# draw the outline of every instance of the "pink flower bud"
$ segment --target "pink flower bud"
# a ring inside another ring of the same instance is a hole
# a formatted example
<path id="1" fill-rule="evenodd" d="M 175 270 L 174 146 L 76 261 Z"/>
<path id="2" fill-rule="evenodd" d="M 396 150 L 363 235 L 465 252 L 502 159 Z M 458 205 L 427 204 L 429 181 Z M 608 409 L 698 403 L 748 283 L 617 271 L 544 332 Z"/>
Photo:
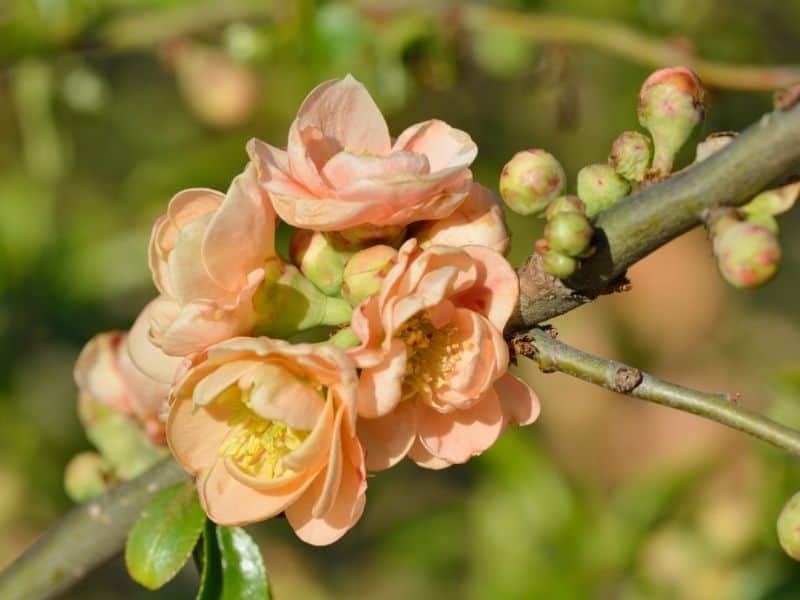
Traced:
<path id="1" fill-rule="evenodd" d="M 565 279 L 572 275 L 578 268 L 578 261 L 574 258 L 565 255 L 555 251 L 551 250 L 542 255 L 542 267 L 546 273 L 561 279 Z"/>
<path id="2" fill-rule="evenodd" d="M 777 520 L 777 533 L 780 544 L 786 554 L 795 560 L 800 561 L 800 491 L 790 498 L 783 508 Z"/>
<path id="3" fill-rule="evenodd" d="M 775 235 L 766 228 L 747 222 L 741 222 L 728 226 L 714 241 L 714 250 L 720 271 L 726 281 L 738 288 L 752 288 L 763 284 L 775 275 L 781 258 L 781 248 Z"/>
<path id="4" fill-rule="evenodd" d="M 585 215 L 573 212 L 561 212 L 553 215 L 545 227 L 544 236 L 551 250 L 572 257 L 577 257 L 581 255 L 589 248 L 593 232 L 593 228 Z"/>
<path id="5" fill-rule="evenodd" d="M 608 159 L 609 163 L 619 175 L 630 181 L 642 181 L 649 167 L 652 154 L 652 145 L 648 137 L 636 131 L 625 131 L 617 137 L 613 143 Z"/>
<path id="6" fill-rule="evenodd" d="M 705 112 L 704 99 L 704 90 L 697 76 L 686 67 L 672 67 L 656 71 L 646 80 L 640 91 L 638 105 L 639 123 L 649 131 L 654 143 L 653 169 L 664 176 L 671 171 L 674 158 L 690 136 L 694 128 L 704 117 Z"/>
<path id="7" fill-rule="evenodd" d="M 344 270 L 344 282 L 342 288 L 342 295 L 349 301 L 352 306 L 356 306 L 370 296 L 379 292 L 386 275 L 394 264 L 398 251 L 387 245 L 378 245 L 358 252 L 348 261 Z"/>
<path id="8" fill-rule="evenodd" d="M 503 168 L 499 185 L 500 194 L 508 207 L 513 211 L 522 215 L 540 215 L 551 201 L 564 193 L 566 177 L 563 168 L 553 155 L 541 149 L 532 149 L 517 153 Z"/>
<path id="9" fill-rule="evenodd" d="M 609 164 L 593 164 L 585 167 L 580 170 L 577 177 L 577 187 L 578 195 L 585 205 L 587 217 L 592 218 L 601 212 L 609 208 L 616 202 L 630 193 L 630 184 L 624 179 Z"/>
<path id="10" fill-rule="evenodd" d="M 344 265 L 352 253 L 348 252 L 338 251 L 325 233 L 296 229 L 292 235 L 290 243 L 290 256 L 294 264 L 298 266 L 303 274 L 323 292 L 328 295 L 337 294 L 341 288 Z"/>
<path id="11" fill-rule="evenodd" d="M 701 162 L 728 145 L 738 134 L 735 132 L 719 132 L 711 134 L 703 141 L 697 145 L 695 162 Z"/>

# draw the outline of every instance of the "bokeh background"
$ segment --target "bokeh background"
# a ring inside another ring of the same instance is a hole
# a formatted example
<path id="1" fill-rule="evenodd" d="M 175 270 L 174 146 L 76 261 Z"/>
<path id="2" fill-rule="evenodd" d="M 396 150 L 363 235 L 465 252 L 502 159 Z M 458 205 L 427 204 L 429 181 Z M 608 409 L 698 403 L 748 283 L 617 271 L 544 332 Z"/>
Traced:
<path id="1" fill-rule="evenodd" d="M 8 563 L 71 506 L 62 488 L 62 469 L 72 454 L 89 447 L 76 416 L 72 365 L 83 343 L 102 330 L 127 328 L 154 291 L 145 262 L 150 226 L 176 191 L 193 185 L 225 189 L 246 162 L 244 143 L 254 135 L 280 146 L 302 97 L 319 81 L 352 73 L 369 87 L 396 132 L 414 122 L 437 116 L 470 133 L 481 148 L 474 170 L 477 179 L 494 188 L 503 163 L 520 148 L 545 147 L 561 159 L 572 183 L 580 166 L 604 160 L 615 135 L 636 126 L 635 93 L 650 69 L 596 49 L 524 40 L 512 33 L 463 22 L 463 4 L 435 0 L 293 1 L 263 0 L 5 0 L 0 6 L 0 566 Z M 304 546 L 280 518 L 255 528 L 278 599 L 510 598 L 800 598 L 800 566 L 779 552 L 774 522 L 785 499 L 800 487 L 800 465 L 779 452 L 698 418 L 610 394 L 562 375 L 544 375 L 528 363 L 518 369 L 540 393 L 543 414 L 535 426 L 509 432 L 498 445 L 470 464 L 432 473 L 406 464 L 371 480 L 366 515 L 341 542 L 323 550 Z M 733 292 L 719 278 L 703 232 L 694 232 L 661 249 L 632 270 L 633 291 L 604 299 L 556 320 L 562 339 L 593 352 L 627 361 L 664 377 L 703 389 L 742 392 L 742 402 L 800 427 L 800 236 L 797 214 L 781 219 L 785 258 L 775 282 L 755 292 Z M 599 28 L 609 19 L 709 58 L 734 63 L 800 63 L 800 2 L 791 0 L 510 0 L 495 3 L 511 9 L 586 19 Z M 196 576 L 191 566 L 159 593 L 150 594 L 129 580 L 119 560 L 91 574 L 69 598 L 192 598 Z M 698 137 L 714 131 L 742 129 L 772 107 L 770 94 L 712 90 L 709 117 Z M 515 263 L 528 253 L 542 226 L 531 219 L 512 218 Z"/>

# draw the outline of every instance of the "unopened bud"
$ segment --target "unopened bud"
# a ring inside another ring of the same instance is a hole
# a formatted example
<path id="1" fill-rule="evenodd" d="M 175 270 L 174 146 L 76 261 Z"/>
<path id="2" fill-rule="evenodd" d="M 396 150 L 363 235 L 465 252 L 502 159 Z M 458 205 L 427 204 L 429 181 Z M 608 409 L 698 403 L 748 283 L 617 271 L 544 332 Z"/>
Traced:
<path id="1" fill-rule="evenodd" d="M 719 132 L 710 134 L 704 141 L 697 144 L 695 162 L 701 162 L 728 145 L 737 136 L 737 132 Z"/>
<path id="2" fill-rule="evenodd" d="M 107 490 L 111 481 L 109 464 L 97 453 L 88 451 L 75 455 L 67 464 L 64 475 L 64 484 L 67 495 L 75 502 L 81 502 L 99 496 Z"/>
<path id="3" fill-rule="evenodd" d="M 631 185 L 624 179 L 609 164 L 593 164 L 585 167 L 580 170 L 577 177 L 577 189 L 578 195 L 585 205 L 587 215 L 591 218 L 610 207 L 619 200 L 629 194 Z"/>
<path id="4" fill-rule="evenodd" d="M 629 181 L 642 181 L 649 167 L 652 155 L 651 141 L 648 137 L 638 131 L 625 131 L 614 140 L 608 159 L 609 163 L 617 173 Z"/>
<path id="5" fill-rule="evenodd" d="M 800 193 L 800 180 L 791 183 L 775 189 L 767 190 L 759 194 L 741 209 L 745 213 L 749 215 L 760 213 L 771 215 L 781 214 L 791 209 L 794 205 Z"/>
<path id="6" fill-rule="evenodd" d="M 766 213 L 759 212 L 746 215 L 746 222 L 757 225 L 766 229 L 776 235 L 779 233 L 779 225 L 777 220 L 773 215 Z"/>
<path id="7" fill-rule="evenodd" d="M 550 250 L 542 255 L 542 267 L 545 272 L 555 277 L 562 279 L 566 279 L 576 271 L 578 267 L 578 262 L 576 259 L 553 250 Z"/>
<path id="8" fill-rule="evenodd" d="M 563 212 L 553 215 L 545 227 L 544 236 L 548 243 L 549 248 L 553 251 L 573 257 L 577 257 L 583 254 L 589 248 L 593 232 L 593 228 L 585 215 L 573 212 Z"/>
<path id="9" fill-rule="evenodd" d="M 370 296 L 379 292 L 385 276 L 394 264 L 397 253 L 395 249 L 385 245 L 379 245 L 358 252 L 348 261 L 344 273 L 344 283 L 342 287 L 342 293 L 352 306 L 357 305 Z"/>
<path id="10" fill-rule="evenodd" d="M 302 273 L 324 293 L 330 295 L 337 294 L 341 288 L 344 265 L 352 253 L 339 251 L 331 243 L 327 234 L 307 230 L 295 229 L 292 234 L 290 245 L 290 256 L 293 263 L 299 267 Z"/>
<path id="11" fill-rule="evenodd" d="M 562 166 L 552 154 L 540 149 L 532 149 L 519 152 L 504 166 L 501 174 L 499 186 L 500 193 L 507 206 L 516 213 L 523 215 L 540 215 L 551 201 L 564 193 L 566 177 Z"/>
<path id="12" fill-rule="evenodd" d="M 744 221 L 727 226 L 714 241 L 714 250 L 720 271 L 726 281 L 737 288 L 752 288 L 763 284 L 774 276 L 778 268 L 781 256 L 781 248 L 775 235 L 766 228 Z"/>
<path id="13" fill-rule="evenodd" d="M 586 210 L 584 202 L 576 196 L 566 195 L 553 200 L 548 206 L 546 210 L 545 215 L 548 220 L 552 218 L 556 213 L 567 212 L 585 214 Z"/>
<path id="14" fill-rule="evenodd" d="M 397 248 L 404 242 L 406 231 L 404 226 L 385 226 L 363 225 L 335 232 L 327 232 L 328 239 L 337 251 L 353 253 L 371 246 L 382 244 Z"/>
<path id="15" fill-rule="evenodd" d="M 253 304 L 258 314 L 256 333 L 270 337 L 286 339 L 304 330 L 323 325 L 334 326 L 349 322 L 352 310 L 348 302 L 340 298 L 326 296 L 295 267 L 276 258 L 266 262 L 264 280 L 254 296 Z"/>
<path id="16" fill-rule="evenodd" d="M 796 560 L 800 561 L 800 492 L 793 495 L 784 506 L 777 520 L 777 533 L 780 545 L 788 556 Z"/>
<path id="17" fill-rule="evenodd" d="M 653 169 L 658 173 L 664 175 L 671 171 L 675 156 L 691 135 L 693 129 L 704 117 L 705 112 L 704 99 L 704 91 L 698 77 L 687 67 L 672 67 L 659 70 L 650 75 L 641 88 L 638 103 L 638 116 L 640 124 L 650 132 L 654 144 Z"/>

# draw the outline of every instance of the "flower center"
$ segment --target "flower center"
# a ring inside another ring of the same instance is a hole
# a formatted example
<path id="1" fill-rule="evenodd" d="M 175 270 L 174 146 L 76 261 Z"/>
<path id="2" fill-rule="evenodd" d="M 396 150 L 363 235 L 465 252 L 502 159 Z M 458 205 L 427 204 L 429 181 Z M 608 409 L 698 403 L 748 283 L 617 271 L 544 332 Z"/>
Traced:
<path id="1" fill-rule="evenodd" d="M 253 412 L 249 406 L 249 392 L 239 390 L 238 386 L 233 386 L 218 397 L 217 402 L 223 403 L 232 401 L 229 395 L 235 395 L 238 406 L 227 422 L 238 429 L 224 441 L 219 450 L 219 457 L 230 459 L 242 472 L 260 479 L 274 479 L 295 473 L 283 464 L 282 458 L 301 445 L 310 432 L 291 428 L 281 421 L 265 419 Z"/>
<path id="2" fill-rule="evenodd" d="M 406 368 L 403 383 L 403 400 L 418 398 L 430 404 L 434 404 L 434 392 L 447 383 L 457 364 L 462 345 L 456 338 L 457 329 L 452 323 L 436 329 L 427 311 L 414 316 L 405 323 L 395 336 L 406 345 Z"/>

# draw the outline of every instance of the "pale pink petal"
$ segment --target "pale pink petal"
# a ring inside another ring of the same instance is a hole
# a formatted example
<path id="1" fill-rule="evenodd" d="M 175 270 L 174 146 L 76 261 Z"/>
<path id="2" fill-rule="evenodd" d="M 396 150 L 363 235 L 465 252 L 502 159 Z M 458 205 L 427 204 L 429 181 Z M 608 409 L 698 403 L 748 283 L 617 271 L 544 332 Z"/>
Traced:
<path id="1" fill-rule="evenodd" d="M 165 406 L 170 385 L 157 381 L 143 373 L 133 362 L 130 356 L 126 339 L 122 341 L 118 353 L 118 365 L 123 379 L 129 391 L 129 395 L 134 411 L 141 419 L 151 415 L 158 415 Z"/>
<path id="2" fill-rule="evenodd" d="M 464 463 L 472 457 L 481 454 L 497 440 L 505 425 L 503 412 L 498 398 L 493 389 L 489 389 L 478 402 L 468 409 L 442 414 L 418 402 L 417 428 L 420 441 L 431 454 L 452 463 Z"/>
<path id="3" fill-rule="evenodd" d="M 153 344 L 149 336 L 150 320 L 150 309 L 158 299 L 149 304 L 139 315 L 133 325 L 127 338 L 128 349 L 131 359 L 135 366 L 145 374 L 157 381 L 166 384 L 171 384 L 182 361 L 181 356 L 168 356 L 159 348 Z"/>
<path id="4" fill-rule="evenodd" d="M 498 396 L 507 422 L 511 424 L 526 425 L 533 423 L 540 414 L 540 404 L 537 396 L 530 386 L 522 380 L 510 373 L 506 373 L 494 383 L 494 389 Z"/>
<path id="5" fill-rule="evenodd" d="M 396 152 L 387 156 L 359 155 L 346 151 L 341 151 L 329 159 L 322 170 L 323 177 L 335 188 L 345 187 L 365 178 L 388 178 L 400 176 L 408 177 L 427 174 L 429 170 L 428 160 L 424 155 L 411 152 Z"/>
<path id="6" fill-rule="evenodd" d="M 457 303 L 461 306 L 475 310 L 486 316 L 499 331 L 503 331 L 508 320 L 517 304 L 519 293 L 519 282 L 515 271 L 504 257 L 495 251 L 483 246 L 465 246 L 463 250 L 476 259 L 476 263 L 481 266 L 480 277 L 481 282 L 459 298 Z"/>
<path id="7" fill-rule="evenodd" d="M 401 340 L 393 339 L 388 350 L 380 363 L 373 367 L 363 370 L 359 381 L 358 394 L 358 414 L 368 418 L 375 418 L 386 414 L 395 408 L 402 398 L 402 386 L 406 365 L 406 350 L 405 345 Z"/>
<path id="8" fill-rule="evenodd" d="M 253 360 L 239 360 L 221 364 L 207 375 L 197 382 L 192 393 L 192 401 L 195 407 L 205 407 L 214 402 L 220 394 L 230 387 L 236 384 L 243 375 L 259 366 L 260 362 Z"/>
<path id="9" fill-rule="evenodd" d="M 196 299 L 211 299 L 226 295 L 227 291 L 210 278 L 201 258 L 203 239 L 213 214 L 208 214 L 197 218 L 187 223 L 179 230 L 175 243 L 174 249 L 170 252 L 168 260 L 169 280 L 170 287 L 173 291 L 175 299 L 182 305 Z"/>
<path id="10" fill-rule="evenodd" d="M 232 414 L 230 406 L 211 406 L 206 409 L 195 410 L 190 398 L 184 397 L 175 400 L 170 408 L 167 421 L 167 442 L 174 456 L 181 466 L 193 475 L 209 467 L 217 460 L 219 448 L 231 431 L 228 421 Z"/>
<path id="11" fill-rule="evenodd" d="M 402 150 L 418 152 L 426 155 L 430 161 L 432 173 L 449 167 L 466 168 L 472 163 L 477 155 L 477 146 L 467 133 L 451 127 L 440 120 L 430 120 L 412 126 L 403 131 L 397 139 L 393 147 L 394 151 Z"/>
<path id="12" fill-rule="evenodd" d="M 120 332 L 110 332 L 97 335 L 84 346 L 76 362 L 74 373 L 75 380 L 79 388 L 86 393 L 94 400 L 124 414 L 132 414 L 134 410 L 127 388 L 118 364 L 118 348 L 124 341 L 124 335 Z"/>
<path id="13" fill-rule="evenodd" d="M 262 362 L 259 368 L 250 372 L 248 377 L 241 381 L 242 389 L 250 389 L 249 404 L 250 408 L 263 419 L 280 421 L 295 429 L 309 432 L 319 420 L 324 408 L 325 401 L 319 392 L 305 382 L 300 380 L 289 371 L 280 366 Z"/>
<path id="14" fill-rule="evenodd" d="M 415 462 L 418 466 L 434 470 L 440 470 L 452 466 L 452 463 L 431 454 L 419 440 L 420 439 L 415 439 L 413 444 L 408 453 L 408 457 Z"/>
<path id="15" fill-rule="evenodd" d="M 366 466 L 367 470 L 373 472 L 386 469 L 394 465 L 404 458 L 409 451 L 416 438 L 416 408 L 412 402 L 400 402 L 394 410 L 384 416 L 375 418 L 359 418 L 358 423 L 358 436 L 364 447 Z"/>

